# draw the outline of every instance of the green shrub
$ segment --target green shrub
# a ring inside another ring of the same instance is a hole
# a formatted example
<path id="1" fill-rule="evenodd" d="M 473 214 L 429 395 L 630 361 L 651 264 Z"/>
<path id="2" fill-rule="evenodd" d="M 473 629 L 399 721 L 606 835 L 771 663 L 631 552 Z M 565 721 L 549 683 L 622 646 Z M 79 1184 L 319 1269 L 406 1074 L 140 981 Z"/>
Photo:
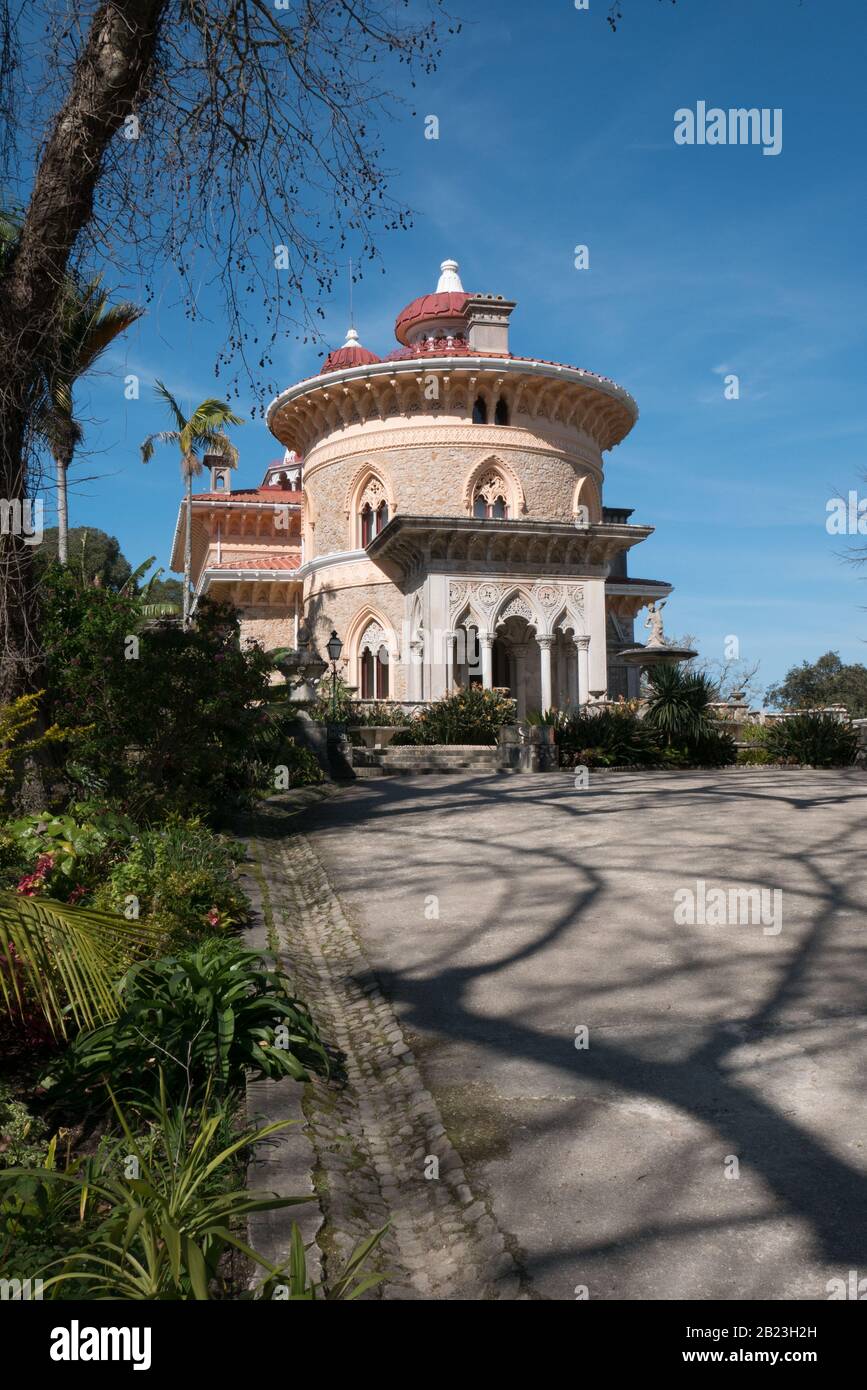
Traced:
<path id="1" fill-rule="evenodd" d="M 302 744 L 292 741 L 282 751 L 279 765 L 287 767 L 290 787 L 313 785 L 321 783 L 324 779 L 324 773 L 315 755 L 311 749 Z"/>
<path id="2" fill-rule="evenodd" d="M 316 688 L 316 696 L 309 708 L 309 713 L 315 722 L 328 724 L 333 722 L 342 723 L 351 722 L 353 704 L 350 688 L 339 674 L 335 682 L 331 672 L 327 672 L 320 680 Z M 336 687 L 336 718 L 335 715 L 335 685 Z"/>
<path id="3" fill-rule="evenodd" d="M 136 827 L 128 817 L 112 811 L 84 820 L 77 817 L 77 807 L 73 805 L 68 813 L 44 812 L 23 817 L 5 825 L 0 856 L 7 882 L 17 883 L 19 891 L 43 892 L 61 901 L 80 901 L 99 885 L 111 866 L 121 855 L 136 833 Z M 25 875 L 34 881 L 29 885 L 20 883 Z"/>
<path id="4" fill-rule="evenodd" d="M 596 767 L 646 767 L 660 764 L 661 754 L 656 734 L 628 706 L 603 707 L 595 713 L 580 711 L 565 711 L 554 724 L 562 765 Z"/>
<path id="5" fill-rule="evenodd" d="M 161 828 L 144 831 L 133 844 L 126 860 L 116 865 L 94 899 L 97 905 L 122 914 L 129 910 L 130 899 L 137 899 L 139 917 L 151 919 L 172 942 L 194 941 L 246 919 L 248 903 L 237 882 L 236 862 L 243 852 L 234 842 L 208 829 L 197 817 L 186 821 L 171 815 Z"/>
<path id="6" fill-rule="evenodd" d="M 251 782 L 259 792 L 269 794 L 278 789 L 315 784 L 323 780 L 322 770 L 315 756 L 303 741 L 303 731 L 298 716 L 300 707 L 289 699 L 289 690 L 285 687 L 277 687 L 270 693 L 268 702 L 259 708 L 257 720 L 251 731 L 248 754 Z"/>
<path id="7" fill-rule="evenodd" d="M 802 764 L 824 768 L 850 765 L 854 762 L 858 746 L 857 732 L 849 725 L 841 722 L 832 715 L 815 712 L 803 712 L 764 727 L 763 745 L 769 756 L 779 762 Z"/>
<path id="8" fill-rule="evenodd" d="M 58 744 L 66 741 L 66 733 L 55 725 L 37 733 L 33 727 L 37 722 L 38 708 L 45 691 L 40 691 L 21 696 L 7 704 L 0 704 L 0 804 L 14 799 L 11 794 L 16 778 L 16 769 L 21 767 L 22 763 L 36 753 L 44 754 Z"/>
<path id="9" fill-rule="evenodd" d="M 134 965 L 120 984 L 122 1011 L 113 1024 L 79 1034 L 43 1084 L 72 1101 L 108 1083 L 117 1094 L 154 1096 L 161 1070 L 173 1095 L 198 1094 L 213 1081 L 223 1090 L 242 1086 L 246 1070 L 258 1076 L 277 1078 L 287 1075 L 307 1081 L 307 1067 L 323 1073 L 327 1070 L 326 1052 L 306 1008 L 292 995 L 287 976 L 263 955 L 245 950 L 238 942 L 212 940 L 199 949 Z"/>
<path id="10" fill-rule="evenodd" d="M 0 1081 L 0 1168 L 35 1165 L 44 1158 L 48 1138 L 45 1123 L 38 1117 L 31 1114 L 23 1103 L 16 1099 L 12 1090 L 7 1083 Z"/>
<path id="11" fill-rule="evenodd" d="M 737 751 L 737 764 L 744 766 L 763 766 L 771 764 L 773 760 L 766 748 L 758 746 L 740 747 Z"/>
<path id="12" fill-rule="evenodd" d="M 352 702 L 348 715 L 348 723 L 363 726 L 409 727 L 413 722 L 412 717 L 399 706 L 380 702 L 368 705 Z"/>
<path id="13" fill-rule="evenodd" d="M 515 721 L 515 702 L 497 691 L 489 690 L 474 685 L 439 700 L 425 709 L 407 728 L 415 742 L 426 744 L 452 744 L 485 745 L 496 744 L 499 729 L 504 725 Z"/>
<path id="14" fill-rule="evenodd" d="M 58 1167 L 58 1136 L 54 1136 L 41 1154 L 35 1154 L 7 1168 L 0 1164 L 0 1276 L 7 1275 L 22 1279 L 38 1277 L 49 1262 L 64 1253 L 72 1252 L 81 1241 L 83 1230 L 74 1201 L 74 1194 L 52 1179 Z M 67 1148 L 62 1154 L 63 1171 L 70 1174 L 78 1170 L 80 1163 L 72 1158 Z"/>
<path id="15" fill-rule="evenodd" d="M 57 1163 L 53 1139 L 44 1165 L 0 1169 L 0 1273 L 13 1272 L 17 1278 L 44 1278 L 43 1296 L 55 1300 L 192 1300 L 266 1298 L 354 1300 L 386 1277 L 365 1268 L 384 1233 L 384 1227 L 361 1242 L 325 1287 L 312 1282 L 300 1233 L 293 1223 L 288 1260 L 277 1266 L 245 1243 L 245 1225 L 250 1213 L 281 1209 L 310 1200 L 309 1196 L 280 1196 L 248 1190 L 243 1181 L 244 1169 L 253 1149 L 296 1122 L 287 1120 L 234 1132 L 234 1103 L 206 1094 L 198 1107 L 170 1103 L 162 1083 L 156 1103 L 146 1109 L 144 1129 L 114 1100 L 118 1128 L 104 1138 L 94 1156 Z M 249 1259 L 262 1276 L 255 1290 L 239 1292 L 230 1284 L 225 1257 L 234 1248 Z"/>
<path id="16" fill-rule="evenodd" d="M 275 741 L 270 750 L 258 752 L 251 766 L 254 785 L 260 793 L 267 795 L 279 790 L 318 784 L 324 780 L 324 774 L 316 757 L 310 749 L 290 736 Z"/>
<path id="17" fill-rule="evenodd" d="M 53 1205 L 54 1224 L 74 1229 L 78 1247 L 47 1263 L 38 1273 L 44 1278 L 44 1296 L 54 1299 L 204 1300 L 227 1295 L 221 1261 L 229 1249 L 241 1250 L 273 1279 L 275 1267 L 245 1244 L 245 1222 L 250 1213 L 289 1207 L 308 1198 L 248 1192 L 239 1178 L 239 1157 L 292 1122 L 282 1121 L 230 1136 L 230 1118 L 225 1107 L 206 1095 L 197 1109 L 170 1105 L 161 1085 L 148 1131 L 137 1135 L 120 1105 L 115 1107 L 122 1135 L 93 1158 L 58 1169 L 8 1170 L 0 1175 L 4 1207 L 21 1200 L 27 1183 Z M 18 1239 L 28 1232 L 25 1212 Z"/>
<path id="18" fill-rule="evenodd" d="M 195 623 L 186 631 L 172 621 L 145 623 L 141 598 L 81 583 L 69 569 L 51 565 L 41 585 L 41 634 L 47 655 L 46 714 L 71 735 L 64 770 L 68 782 L 92 795 L 103 794 L 135 803 L 148 820 L 172 810 L 220 818 L 248 802 L 255 787 L 256 731 L 268 717 L 262 707 L 269 695 L 270 658 L 256 645 L 241 646 L 238 616 L 229 606 L 202 600 L 197 606 Z"/>
<path id="19" fill-rule="evenodd" d="M 679 747 L 666 747 L 663 751 L 667 765 L 674 766 L 715 768 L 733 765 L 737 760 L 737 749 L 733 736 L 721 727 L 716 728 L 710 727 L 704 735 L 696 739 L 686 741 Z"/>
<path id="20" fill-rule="evenodd" d="M 764 726 L 756 720 L 737 721 L 737 737 L 740 742 L 747 745 L 760 746 L 762 742 Z"/>

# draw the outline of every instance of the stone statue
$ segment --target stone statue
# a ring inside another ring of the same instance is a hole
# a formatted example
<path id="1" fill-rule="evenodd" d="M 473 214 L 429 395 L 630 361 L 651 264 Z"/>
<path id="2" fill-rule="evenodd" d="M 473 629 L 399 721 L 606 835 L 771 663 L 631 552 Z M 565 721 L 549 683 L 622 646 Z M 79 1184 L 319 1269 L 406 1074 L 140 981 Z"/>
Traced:
<path id="1" fill-rule="evenodd" d="M 647 604 L 648 614 L 643 627 L 651 629 L 651 633 L 645 646 L 653 648 L 665 646 L 661 611 L 667 600 L 657 602 L 652 601 Z"/>

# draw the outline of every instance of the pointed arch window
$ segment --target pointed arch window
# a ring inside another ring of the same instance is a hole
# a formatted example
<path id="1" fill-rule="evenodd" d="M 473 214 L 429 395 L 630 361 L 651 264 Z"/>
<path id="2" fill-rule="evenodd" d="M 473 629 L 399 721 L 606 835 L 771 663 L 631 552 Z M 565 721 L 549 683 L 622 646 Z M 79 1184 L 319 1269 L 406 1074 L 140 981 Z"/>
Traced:
<path id="1" fill-rule="evenodd" d="M 499 473 L 493 472 L 482 476 L 476 484 L 473 501 L 473 516 L 479 519 L 508 519 L 510 514 L 508 488 Z"/>
<path id="2" fill-rule="evenodd" d="M 487 424 L 488 420 L 488 413 L 487 404 L 482 396 L 478 396 L 474 403 L 472 413 L 472 422 L 478 424 Z"/>
<path id="3" fill-rule="evenodd" d="M 359 669 L 361 693 L 361 699 L 387 699 L 389 695 L 389 674 L 388 647 L 385 633 L 381 625 L 374 621 L 366 628 L 359 644 Z"/>
<path id="4" fill-rule="evenodd" d="M 364 489 L 359 502 L 360 544 L 365 549 L 383 529 L 389 520 L 389 510 L 382 483 L 376 478 L 371 478 Z"/>
<path id="5" fill-rule="evenodd" d="M 503 397 L 500 397 L 497 402 L 495 410 L 495 424 L 504 426 L 509 424 L 509 414 L 507 402 Z"/>

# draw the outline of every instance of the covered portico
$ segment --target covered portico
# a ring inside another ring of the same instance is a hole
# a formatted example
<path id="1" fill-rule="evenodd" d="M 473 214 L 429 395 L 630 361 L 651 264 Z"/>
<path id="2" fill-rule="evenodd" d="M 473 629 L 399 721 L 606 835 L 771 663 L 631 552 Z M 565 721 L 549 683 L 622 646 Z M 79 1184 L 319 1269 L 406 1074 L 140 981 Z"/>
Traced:
<path id="1" fill-rule="evenodd" d="M 528 578 L 523 583 L 451 580 L 449 585 L 453 624 L 445 635 L 446 689 L 481 681 L 483 687 L 507 689 L 516 702 L 520 719 L 530 711 L 586 703 L 590 694 L 590 634 L 584 631 L 584 586 L 568 581 L 537 583 Z M 572 609 L 564 607 L 558 616 L 550 611 L 553 602 L 567 599 Z M 463 603 L 463 610 L 455 620 L 454 613 Z M 485 604 L 494 598 L 495 611 Z"/>
<path id="2" fill-rule="evenodd" d="M 436 699 L 457 687 L 478 680 L 485 688 L 506 687 L 516 700 L 518 715 L 581 703 L 603 696 L 607 690 L 606 581 L 613 556 L 646 538 L 652 528 L 604 523 L 579 526 L 557 521 L 455 519 L 396 515 L 368 547 L 368 554 L 403 591 L 405 603 L 404 633 L 397 659 L 408 666 L 406 686 L 410 700 Z"/>

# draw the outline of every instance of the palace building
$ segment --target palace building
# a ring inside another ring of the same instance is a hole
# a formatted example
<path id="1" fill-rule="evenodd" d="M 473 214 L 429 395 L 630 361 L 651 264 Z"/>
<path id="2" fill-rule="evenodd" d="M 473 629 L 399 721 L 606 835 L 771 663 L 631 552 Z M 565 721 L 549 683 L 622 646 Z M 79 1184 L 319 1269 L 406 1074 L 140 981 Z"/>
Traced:
<path id="1" fill-rule="evenodd" d="M 631 510 L 604 505 L 604 455 L 623 440 L 637 421 L 637 404 L 620 385 L 593 372 L 510 351 L 510 320 L 516 304 L 497 295 L 465 292 L 454 260 L 444 260 L 436 290 L 411 301 L 395 320 L 397 347 L 382 358 L 361 345 L 353 328 L 316 375 L 286 388 L 267 409 L 267 426 L 286 451 L 256 488 L 232 489 L 232 470 L 212 458 L 209 490 L 192 496 L 194 601 L 206 594 L 231 601 L 241 613 L 242 633 L 269 648 L 297 646 L 308 634 L 321 655 L 332 629 L 343 639 L 343 676 L 362 698 L 424 702 L 473 681 L 510 690 L 519 712 L 637 693 L 638 671 L 618 662 L 618 652 L 634 645 L 633 620 L 646 603 L 667 596 L 671 585 L 628 575 L 627 553 L 652 533 L 652 527 L 631 524 Z M 183 502 L 175 534 L 172 568 L 183 569 Z"/>

